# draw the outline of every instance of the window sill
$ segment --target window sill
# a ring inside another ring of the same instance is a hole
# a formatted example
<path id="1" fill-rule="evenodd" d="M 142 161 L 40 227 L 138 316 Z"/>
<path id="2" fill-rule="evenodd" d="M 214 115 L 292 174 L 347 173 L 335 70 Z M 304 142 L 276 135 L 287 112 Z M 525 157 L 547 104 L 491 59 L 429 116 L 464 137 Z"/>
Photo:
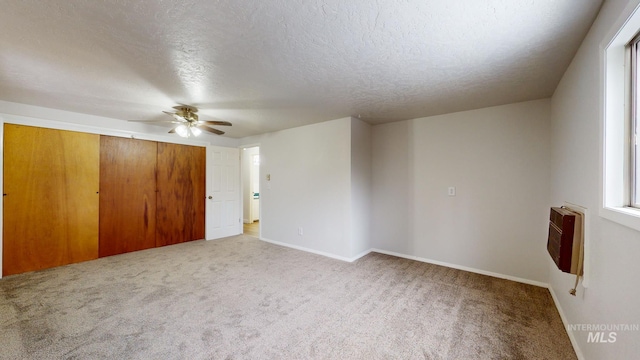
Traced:
<path id="1" fill-rule="evenodd" d="M 617 223 L 633 229 L 640 232 L 640 209 L 633 208 L 629 207 L 605 207 L 600 209 L 600 215 L 604 218 Z"/>

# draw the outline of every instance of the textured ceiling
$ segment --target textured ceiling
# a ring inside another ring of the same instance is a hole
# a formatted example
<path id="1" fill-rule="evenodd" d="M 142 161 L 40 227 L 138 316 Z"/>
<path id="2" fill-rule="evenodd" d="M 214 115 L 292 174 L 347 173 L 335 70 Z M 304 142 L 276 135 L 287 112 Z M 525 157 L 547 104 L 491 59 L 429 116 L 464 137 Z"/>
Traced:
<path id="1" fill-rule="evenodd" d="M 161 112 L 181 103 L 199 106 L 202 119 L 216 118 L 233 122 L 226 136 L 240 137 L 354 115 L 375 124 L 550 97 L 598 12 L 601 0 L 265 0 L 169 0 L 147 1 L 117 0 L 4 0 L 0 14 L 0 100 L 4 100 L 121 119 L 165 119 Z"/>

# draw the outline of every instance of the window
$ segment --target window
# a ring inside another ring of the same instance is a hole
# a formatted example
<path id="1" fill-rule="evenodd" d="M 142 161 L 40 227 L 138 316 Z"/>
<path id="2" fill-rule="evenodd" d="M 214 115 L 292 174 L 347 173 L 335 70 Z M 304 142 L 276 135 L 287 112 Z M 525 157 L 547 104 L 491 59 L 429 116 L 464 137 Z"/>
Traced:
<path id="1" fill-rule="evenodd" d="M 628 191 L 629 196 L 628 205 L 635 208 L 640 208 L 640 155 L 637 136 L 640 112 L 639 93 L 640 95 L 639 70 L 640 70 L 639 61 L 640 35 L 637 35 L 628 45 L 629 62 L 628 71 L 629 84 L 630 110 L 627 132 L 629 140 L 628 145 L 629 167 L 628 172 L 629 176 Z"/>
<path id="2" fill-rule="evenodd" d="M 602 124 L 601 131 L 602 147 L 602 188 L 599 216 L 640 231 L 640 150 L 636 144 L 636 129 L 640 130 L 640 16 L 637 5 L 629 4 L 621 16 L 610 29 L 601 46 L 603 50 L 601 62 L 602 66 Z"/>

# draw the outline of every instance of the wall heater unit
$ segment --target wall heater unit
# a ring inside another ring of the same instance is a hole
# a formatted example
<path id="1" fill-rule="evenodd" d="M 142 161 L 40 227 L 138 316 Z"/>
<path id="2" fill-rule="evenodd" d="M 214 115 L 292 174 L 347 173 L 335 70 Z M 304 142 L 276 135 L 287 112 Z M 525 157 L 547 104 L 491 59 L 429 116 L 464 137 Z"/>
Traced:
<path id="1" fill-rule="evenodd" d="M 549 231 L 547 248 L 550 255 L 560 270 L 567 273 L 578 275 L 582 275 L 583 240 L 583 217 L 581 213 L 572 211 L 565 207 L 552 207 L 550 212 Z"/>

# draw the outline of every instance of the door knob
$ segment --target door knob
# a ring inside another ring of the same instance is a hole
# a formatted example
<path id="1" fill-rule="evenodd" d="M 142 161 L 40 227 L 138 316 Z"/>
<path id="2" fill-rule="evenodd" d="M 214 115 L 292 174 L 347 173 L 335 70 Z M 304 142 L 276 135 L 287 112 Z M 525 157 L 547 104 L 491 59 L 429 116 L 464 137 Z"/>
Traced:
<path id="1" fill-rule="evenodd" d="M 213 197 L 212 196 L 208 196 L 208 199 L 212 199 Z"/>

